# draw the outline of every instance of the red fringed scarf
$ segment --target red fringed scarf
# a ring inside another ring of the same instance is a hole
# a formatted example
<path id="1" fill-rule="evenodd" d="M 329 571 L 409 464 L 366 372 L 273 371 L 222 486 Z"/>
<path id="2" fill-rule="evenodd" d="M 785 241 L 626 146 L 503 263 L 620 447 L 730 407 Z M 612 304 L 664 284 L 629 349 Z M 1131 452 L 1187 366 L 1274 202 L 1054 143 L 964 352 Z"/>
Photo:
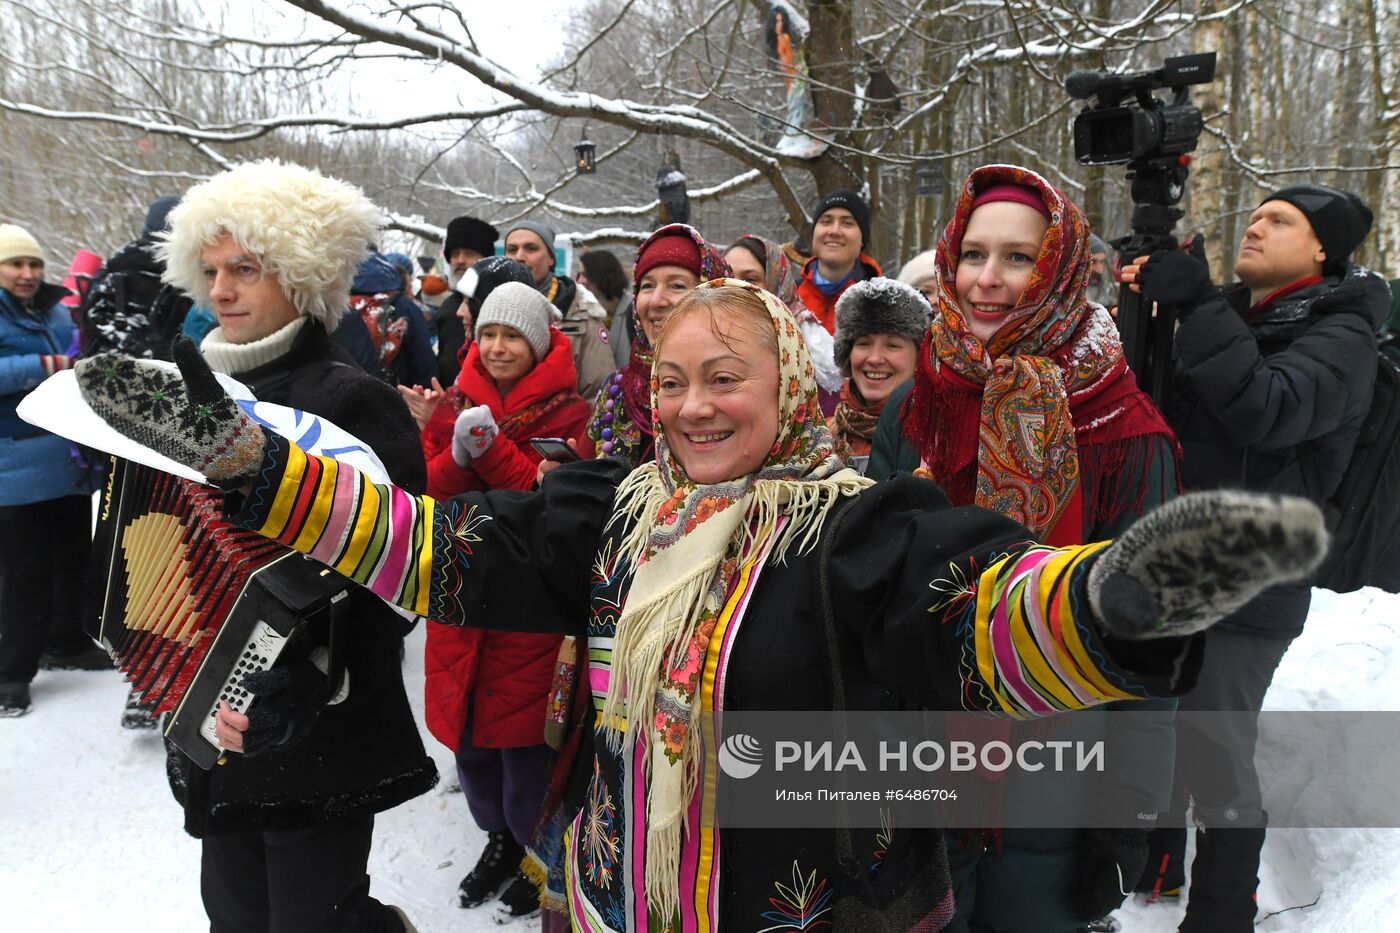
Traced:
<path id="1" fill-rule="evenodd" d="M 1175 442 L 1169 427 L 1150 400 L 1137 389 L 1110 317 L 1087 302 L 1085 295 L 1089 266 L 1088 225 L 1080 210 L 1040 176 L 1018 167 L 994 165 L 975 170 L 963 188 L 954 217 L 939 242 L 936 264 L 940 282 L 939 311 L 922 344 L 915 385 L 902 418 L 904 435 L 916 445 L 925 464 L 955 505 L 976 504 L 1021 521 L 1045 542 L 1070 543 L 1082 540 L 1084 529 L 1104 525 L 1125 512 L 1139 509 L 1149 489 L 1150 470 L 1145 469 L 1159 435 Z M 954 281 L 961 243 L 977 192 L 1004 182 L 1037 189 L 1052 217 L 1031 278 L 1014 312 L 1028 312 L 983 344 L 967 330 L 957 299 Z M 1133 487 L 1124 486 L 1124 477 L 1133 477 Z"/>

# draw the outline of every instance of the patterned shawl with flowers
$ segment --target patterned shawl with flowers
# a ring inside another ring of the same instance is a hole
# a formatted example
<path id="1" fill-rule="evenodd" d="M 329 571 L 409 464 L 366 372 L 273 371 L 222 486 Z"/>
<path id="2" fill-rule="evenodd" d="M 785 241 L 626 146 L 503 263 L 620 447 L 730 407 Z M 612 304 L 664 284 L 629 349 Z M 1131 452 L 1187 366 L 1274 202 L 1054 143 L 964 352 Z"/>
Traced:
<path id="1" fill-rule="evenodd" d="M 621 546 L 637 569 L 618 623 L 613 651 L 613 674 L 600 717 L 610 723 L 626 709 L 627 732 L 617 734 L 618 749 L 645 742 L 648 778 L 645 881 L 649 909 L 664 917 L 672 916 L 678 904 L 682 824 L 696 787 L 700 751 L 691 731 L 709 639 L 743 557 L 767 552 L 779 562 L 794 543 L 801 553 L 815 546 L 826 516 L 843 496 L 856 494 L 871 482 L 843 466 L 833 452 L 832 437 L 820 413 L 811 360 L 790 311 L 770 293 L 731 278 L 701 284 L 702 289 L 730 286 L 750 290 L 764 301 L 777 335 L 779 363 L 779 431 L 767 458 L 755 473 L 717 484 L 699 485 L 687 478 L 653 413 L 656 442 L 655 460 L 633 471 L 617 493 L 614 520 L 635 523 Z M 654 413 L 656 379 L 651 388 Z"/>
<path id="2" fill-rule="evenodd" d="M 1092 524 L 1123 505 L 1123 496 L 1140 500 L 1145 488 L 1132 493 L 1098 480 L 1122 467 L 1130 455 L 1146 456 L 1144 438 L 1172 434 L 1156 408 L 1134 387 L 1112 319 L 1085 297 L 1090 264 L 1088 223 L 1079 209 L 1038 174 L 1016 166 L 988 165 L 975 170 L 964 184 L 955 213 L 937 246 L 938 312 L 924 341 L 903 432 L 918 446 L 923 460 L 955 504 L 975 503 L 1020 521 L 1043 539 L 1053 530 L 1080 489 L 1083 474 L 1096 484 L 1092 501 L 1080 503 Z M 995 334 L 986 346 L 968 330 L 958 302 L 955 279 L 962 239 L 978 192 L 1006 182 L 1032 188 L 1040 194 L 1052 218 L 1029 281 L 1013 313 L 1029 312 Z M 1077 541 L 1081 529 L 1068 529 Z"/>
<path id="3" fill-rule="evenodd" d="M 634 467 L 640 465 L 653 438 L 650 386 L 653 351 L 637 314 L 635 298 L 640 282 L 633 278 L 633 324 L 637 337 L 633 340 L 627 365 L 613 373 L 595 397 L 593 413 L 585 429 L 594 443 L 597 457 L 618 456 Z M 670 224 L 657 229 L 639 246 L 633 268 L 644 251 L 657 239 L 682 233 L 694 240 L 700 250 L 702 282 L 727 276 L 730 270 L 722 255 L 691 226 L 683 224 Z"/>
<path id="4" fill-rule="evenodd" d="M 840 392 L 845 379 L 834 361 L 834 337 L 811 310 L 807 308 L 797 290 L 801 277 L 801 269 L 795 267 L 780 244 L 756 234 L 746 234 L 740 239 L 753 239 L 763 246 L 765 256 L 764 287 L 786 305 L 792 313 L 802 333 L 813 361 L 819 389 L 828 396 L 833 396 Z"/>

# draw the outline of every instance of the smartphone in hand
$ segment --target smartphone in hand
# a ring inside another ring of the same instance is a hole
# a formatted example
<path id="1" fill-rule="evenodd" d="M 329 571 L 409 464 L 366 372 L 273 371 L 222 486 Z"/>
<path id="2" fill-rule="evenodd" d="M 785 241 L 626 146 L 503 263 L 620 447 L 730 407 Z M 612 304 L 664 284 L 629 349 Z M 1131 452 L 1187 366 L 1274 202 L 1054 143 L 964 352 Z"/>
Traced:
<path id="1" fill-rule="evenodd" d="M 530 438 L 529 443 L 543 459 L 564 463 L 576 461 L 581 459 L 580 455 L 563 438 L 551 437 Z"/>

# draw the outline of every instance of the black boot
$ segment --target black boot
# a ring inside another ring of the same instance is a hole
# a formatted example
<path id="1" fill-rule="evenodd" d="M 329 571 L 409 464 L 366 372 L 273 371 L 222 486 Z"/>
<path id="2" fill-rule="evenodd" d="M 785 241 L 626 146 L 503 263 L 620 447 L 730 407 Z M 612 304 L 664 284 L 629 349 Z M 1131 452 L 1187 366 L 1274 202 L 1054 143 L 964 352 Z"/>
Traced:
<path id="1" fill-rule="evenodd" d="M 1178 933 L 1252 933 L 1257 909 L 1256 897 L 1261 851 L 1265 836 L 1265 828 L 1253 828 L 1197 830 L 1197 854 L 1192 865 L 1188 907 Z"/>
<path id="2" fill-rule="evenodd" d="M 489 832 L 487 845 L 473 870 L 459 884 L 459 905 L 464 908 L 475 907 L 496 896 L 507 882 L 515 877 L 524 852 L 523 847 L 507 832 Z"/>
<path id="3" fill-rule="evenodd" d="M 156 702 L 153 700 L 145 705 L 134 686 L 129 692 L 120 721 L 123 729 L 134 730 L 149 730 L 156 729 L 159 724 L 155 712 Z"/>
<path id="4" fill-rule="evenodd" d="M 539 915 L 541 908 L 540 893 L 537 887 L 522 874 L 518 870 L 515 876 L 498 901 L 495 919 L 497 923 L 503 924 L 519 918 L 532 918 Z"/>
<path id="5" fill-rule="evenodd" d="M 1179 897 L 1181 887 L 1185 884 L 1184 861 L 1186 842 L 1186 828 L 1182 827 L 1155 829 L 1148 833 L 1148 857 L 1145 869 L 1134 890 L 1149 894 L 1149 901 Z"/>
<path id="6" fill-rule="evenodd" d="M 24 682 L 0 683 L 0 718 L 11 718 L 23 715 L 29 711 L 31 704 L 29 684 Z"/>
<path id="7" fill-rule="evenodd" d="M 60 654 L 47 651 L 42 654 L 38 662 L 40 670 L 70 670 L 89 671 L 112 670 L 115 664 L 108 652 L 97 644 L 88 644 L 75 652 Z"/>

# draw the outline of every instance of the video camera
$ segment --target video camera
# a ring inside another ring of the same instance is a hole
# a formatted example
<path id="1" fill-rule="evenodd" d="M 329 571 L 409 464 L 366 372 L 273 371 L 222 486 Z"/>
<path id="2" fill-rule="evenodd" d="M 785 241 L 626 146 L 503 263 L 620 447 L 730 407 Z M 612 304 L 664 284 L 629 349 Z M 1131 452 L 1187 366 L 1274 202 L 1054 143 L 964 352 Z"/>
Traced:
<path id="1" fill-rule="evenodd" d="M 1117 164 L 1189 153 L 1195 149 L 1204 124 L 1199 109 L 1189 102 L 1189 86 L 1213 82 L 1217 55 L 1212 52 L 1169 58 L 1159 70 L 1122 75 L 1087 71 L 1073 72 L 1064 83 L 1071 98 L 1095 101 L 1078 114 L 1073 127 L 1076 160 L 1082 164 Z M 1153 91 L 1170 88 L 1175 94 L 1170 104 L 1154 97 Z M 1124 99 L 1131 96 L 1133 100 L 1125 105 Z"/>
<path id="2" fill-rule="evenodd" d="M 1184 212 L 1176 206 L 1184 194 L 1192 156 L 1204 127 L 1201 111 L 1190 102 L 1190 87 L 1214 81 L 1217 53 L 1208 52 L 1165 59 L 1162 69 L 1125 74 L 1078 71 L 1066 78 L 1065 87 L 1071 98 L 1091 101 L 1074 119 L 1073 130 L 1076 160 L 1082 164 L 1126 164 L 1133 202 L 1132 234 L 1112 241 L 1123 264 L 1160 250 L 1177 249 L 1178 243 L 1172 231 Z M 1141 296 L 1121 286 L 1118 321 L 1125 354 L 1141 388 L 1160 403 L 1169 373 L 1176 310 L 1159 308 L 1155 316 L 1142 307 Z M 1154 96 L 1155 90 L 1171 90 L 1169 102 Z"/>

